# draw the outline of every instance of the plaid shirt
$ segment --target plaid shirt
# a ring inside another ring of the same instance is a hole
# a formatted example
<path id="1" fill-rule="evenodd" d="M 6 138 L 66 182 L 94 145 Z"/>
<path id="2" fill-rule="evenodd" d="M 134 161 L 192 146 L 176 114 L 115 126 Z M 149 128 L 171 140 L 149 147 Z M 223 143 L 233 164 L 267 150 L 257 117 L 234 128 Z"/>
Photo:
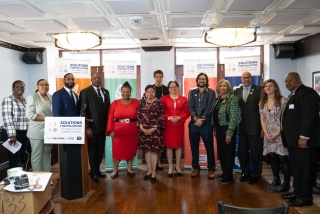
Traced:
<path id="1" fill-rule="evenodd" d="M 5 98 L 4 99 L 2 103 L 2 115 L 4 124 L 4 128 L 6 129 L 8 136 L 9 137 L 16 136 L 16 130 L 27 130 L 28 126 L 28 120 L 25 113 L 26 109 L 26 101 L 21 102 L 17 99 L 16 99 L 14 95 Z"/>

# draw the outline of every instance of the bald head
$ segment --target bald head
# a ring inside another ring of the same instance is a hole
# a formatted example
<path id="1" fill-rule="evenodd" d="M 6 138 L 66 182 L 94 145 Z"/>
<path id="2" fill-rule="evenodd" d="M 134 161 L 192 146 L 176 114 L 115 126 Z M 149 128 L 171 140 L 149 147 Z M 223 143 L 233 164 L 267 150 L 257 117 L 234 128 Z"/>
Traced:
<path id="1" fill-rule="evenodd" d="M 244 73 L 243 71 L 241 78 L 242 84 L 246 87 L 250 86 L 252 82 L 252 77 L 250 72 L 245 71 Z"/>
<path id="2" fill-rule="evenodd" d="M 294 91 L 302 82 L 300 76 L 297 72 L 291 72 L 287 74 L 285 80 L 286 88 L 290 91 Z"/>

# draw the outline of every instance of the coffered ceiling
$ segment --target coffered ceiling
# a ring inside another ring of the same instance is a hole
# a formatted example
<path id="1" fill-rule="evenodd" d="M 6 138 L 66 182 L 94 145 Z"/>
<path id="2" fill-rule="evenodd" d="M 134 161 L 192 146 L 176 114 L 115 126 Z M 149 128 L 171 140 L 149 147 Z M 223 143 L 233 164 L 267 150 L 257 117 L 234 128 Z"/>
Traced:
<path id="1" fill-rule="evenodd" d="M 290 43 L 316 33 L 320 33 L 320 0 L 0 0 L 0 40 L 29 48 L 48 47 L 54 46 L 54 39 L 51 34 L 67 32 L 92 31 L 104 38 L 102 48 L 131 48 L 149 46 L 201 47 L 213 47 L 212 45 L 204 43 L 204 34 L 211 27 L 257 27 L 257 41 L 251 45 Z"/>

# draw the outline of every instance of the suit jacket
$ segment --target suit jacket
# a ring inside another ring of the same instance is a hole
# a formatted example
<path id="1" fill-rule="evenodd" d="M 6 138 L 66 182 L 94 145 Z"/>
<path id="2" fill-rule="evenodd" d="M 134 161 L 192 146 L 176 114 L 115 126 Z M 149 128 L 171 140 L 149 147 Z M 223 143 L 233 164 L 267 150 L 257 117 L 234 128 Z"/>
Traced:
<path id="1" fill-rule="evenodd" d="M 53 115 L 52 108 L 52 95 L 48 94 L 47 93 L 48 99 L 50 101 L 46 102 L 44 101 L 39 92 L 36 93 L 31 95 L 27 97 L 26 116 L 29 120 L 29 125 L 28 129 L 27 134 L 28 137 L 34 139 L 44 139 L 44 121 L 35 121 L 35 120 L 38 115 L 47 116 L 51 116 Z"/>
<path id="2" fill-rule="evenodd" d="M 242 86 L 234 91 L 234 95 L 237 97 L 240 109 L 240 113 L 237 130 L 238 135 L 260 135 L 261 133 L 261 127 L 259 109 L 259 104 L 260 96 L 262 88 L 261 86 L 253 85 L 252 83 L 251 91 L 250 91 L 246 102 L 244 102 L 243 97 L 243 91 L 244 87 Z"/>
<path id="3" fill-rule="evenodd" d="M 282 129 L 282 140 L 285 146 L 289 148 L 298 148 L 298 142 L 300 135 L 305 137 L 309 137 L 308 146 L 311 147 L 319 146 L 320 142 L 315 140 L 319 134 L 319 104 L 320 100 L 319 96 L 316 91 L 311 88 L 301 84 L 296 90 L 294 94 L 290 97 L 285 106 L 283 112 L 281 119 Z"/>
<path id="4" fill-rule="evenodd" d="M 101 88 L 102 96 L 104 96 L 104 102 L 102 102 L 93 86 L 91 84 L 90 86 L 84 89 L 80 92 L 80 112 L 81 116 L 83 116 L 87 119 L 93 119 L 93 123 L 88 123 L 89 128 L 92 128 L 93 133 L 98 134 L 105 133 L 107 120 L 108 118 L 108 112 L 110 104 L 110 98 L 108 90 Z"/>
<path id="5" fill-rule="evenodd" d="M 75 104 L 74 98 L 71 97 L 69 92 L 63 87 L 63 88 L 57 91 L 53 94 L 52 99 L 53 112 L 54 116 L 58 117 L 62 117 L 69 116 L 71 117 L 80 115 L 78 95 L 73 92 L 76 98 L 76 102 Z"/>

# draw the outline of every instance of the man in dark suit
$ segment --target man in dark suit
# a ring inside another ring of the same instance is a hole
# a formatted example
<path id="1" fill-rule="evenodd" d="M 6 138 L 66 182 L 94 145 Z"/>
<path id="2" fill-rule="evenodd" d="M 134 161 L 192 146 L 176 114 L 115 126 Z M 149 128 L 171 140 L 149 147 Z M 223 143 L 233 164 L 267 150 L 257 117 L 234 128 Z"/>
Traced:
<path id="1" fill-rule="evenodd" d="M 60 172 L 61 184 L 61 196 L 69 200 L 82 197 L 82 178 L 81 157 L 81 145 L 65 144 L 60 144 L 59 147 Z M 66 73 L 64 77 L 64 87 L 54 93 L 52 97 L 52 101 L 53 113 L 55 117 L 77 117 L 80 115 L 79 106 L 79 102 L 78 95 L 71 90 L 75 84 L 74 79 L 74 75 L 70 73 Z"/>
<path id="2" fill-rule="evenodd" d="M 244 85 L 234 91 L 235 96 L 237 97 L 240 108 L 240 116 L 237 128 L 237 133 L 239 138 L 238 147 L 238 155 L 242 172 L 239 180 L 243 182 L 248 180 L 248 183 L 254 183 L 261 177 L 262 169 L 263 147 L 263 142 L 261 138 L 261 127 L 259 109 L 258 103 L 259 105 L 260 96 L 262 88 L 259 86 L 252 84 L 252 77 L 250 72 L 244 72 L 242 75 L 241 80 Z M 250 173 L 250 162 L 249 149 L 251 155 L 252 165 L 252 169 Z"/>
<path id="3" fill-rule="evenodd" d="M 102 161 L 105 148 L 105 141 L 106 137 L 105 135 L 108 112 L 110 104 L 110 98 L 108 90 L 100 87 L 101 83 L 101 79 L 100 74 L 96 73 L 91 76 L 92 85 L 84 89 L 80 92 L 80 96 L 81 116 L 85 116 L 87 123 L 88 149 L 89 161 L 91 169 L 90 171 L 90 175 L 93 181 L 100 184 L 100 178 L 105 178 L 106 174 L 100 171 L 100 165 Z"/>
<path id="4" fill-rule="evenodd" d="M 281 135 L 283 144 L 288 147 L 290 163 L 293 177 L 294 177 L 293 185 L 294 189 L 293 193 L 285 194 L 282 195 L 283 198 L 288 199 L 288 204 L 292 206 L 309 206 L 313 204 L 312 190 L 314 183 L 314 179 L 316 159 L 316 147 L 319 147 L 320 143 L 318 139 L 319 129 L 319 106 L 320 100 L 319 96 L 315 90 L 302 84 L 299 74 L 295 72 L 291 72 L 286 75 L 285 83 L 287 89 L 292 92 L 287 99 L 287 102 L 283 110 L 281 118 Z"/>

